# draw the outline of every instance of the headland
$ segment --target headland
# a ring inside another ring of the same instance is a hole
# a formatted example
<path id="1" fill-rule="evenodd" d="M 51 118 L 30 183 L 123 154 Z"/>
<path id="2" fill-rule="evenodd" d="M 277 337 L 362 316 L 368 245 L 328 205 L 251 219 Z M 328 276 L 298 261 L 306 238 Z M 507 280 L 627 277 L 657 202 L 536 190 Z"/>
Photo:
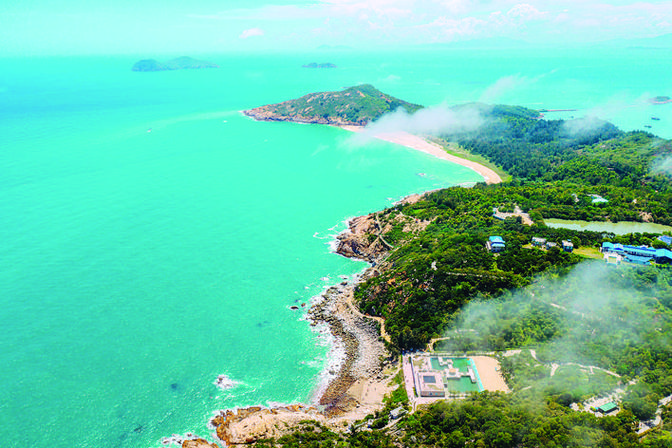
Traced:
<path id="1" fill-rule="evenodd" d="M 370 85 L 360 85 L 337 92 L 321 92 L 309 94 L 297 99 L 258 107 L 242 111 L 245 115 L 260 121 L 279 121 L 331 125 L 354 132 L 367 134 L 368 130 L 366 126 L 387 113 L 402 109 L 408 113 L 412 113 L 422 108 L 420 105 L 409 103 L 381 92 Z M 502 183 L 501 177 L 493 170 L 479 163 L 449 154 L 438 145 L 430 142 L 419 136 L 403 131 L 373 133 L 371 137 L 408 147 L 469 168 L 481 175 L 488 184 Z"/>

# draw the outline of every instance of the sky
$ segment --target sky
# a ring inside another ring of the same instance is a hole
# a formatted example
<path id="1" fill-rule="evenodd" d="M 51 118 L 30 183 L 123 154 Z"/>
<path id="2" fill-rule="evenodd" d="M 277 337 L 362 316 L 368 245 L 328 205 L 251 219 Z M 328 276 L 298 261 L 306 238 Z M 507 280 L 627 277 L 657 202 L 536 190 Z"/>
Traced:
<path id="1" fill-rule="evenodd" d="M 402 45 L 445 44 L 486 39 L 517 40 L 545 45 L 560 45 L 601 42 L 617 39 L 641 39 L 672 33 L 672 1 L 586 0 L 334 0 L 123 0 L 107 1 L 85 0 L 13 0 L 0 2 L 0 56 L 18 56 L 76 54 L 218 53 L 231 51 L 280 50 L 311 50 L 323 45 L 359 48 L 393 48 Z"/>

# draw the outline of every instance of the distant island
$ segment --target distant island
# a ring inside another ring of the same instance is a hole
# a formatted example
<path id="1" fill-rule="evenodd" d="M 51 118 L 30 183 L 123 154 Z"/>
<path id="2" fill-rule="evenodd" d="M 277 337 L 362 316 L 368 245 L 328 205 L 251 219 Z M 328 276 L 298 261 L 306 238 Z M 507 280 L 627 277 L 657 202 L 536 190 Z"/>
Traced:
<path id="1" fill-rule="evenodd" d="M 353 50 L 353 47 L 345 45 L 334 45 L 324 44 L 319 46 L 315 49 L 320 50 L 325 50 L 329 51 L 336 50 Z"/>
<path id="2" fill-rule="evenodd" d="M 652 98 L 651 99 L 650 97 L 649 102 L 653 104 L 665 104 L 670 103 L 672 102 L 672 98 L 668 96 L 657 96 Z"/>
<path id="3" fill-rule="evenodd" d="M 296 99 L 243 111 L 244 114 L 257 120 L 266 121 L 287 121 L 317 124 L 363 126 L 385 114 L 401 108 L 412 114 L 423 106 L 410 103 L 385 94 L 368 84 L 364 84 L 336 92 L 321 92 L 309 94 Z"/>
<path id="4" fill-rule="evenodd" d="M 310 62 L 312 63 L 302 65 L 303 68 L 337 68 L 337 65 L 336 65 L 332 63 L 322 63 Z"/>
<path id="5" fill-rule="evenodd" d="M 220 68 L 218 65 L 207 61 L 198 60 L 187 56 L 182 56 L 162 63 L 154 59 L 144 59 L 137 62 L 132 66 L 132 71 L 147 72 L 189 69 Z"/>

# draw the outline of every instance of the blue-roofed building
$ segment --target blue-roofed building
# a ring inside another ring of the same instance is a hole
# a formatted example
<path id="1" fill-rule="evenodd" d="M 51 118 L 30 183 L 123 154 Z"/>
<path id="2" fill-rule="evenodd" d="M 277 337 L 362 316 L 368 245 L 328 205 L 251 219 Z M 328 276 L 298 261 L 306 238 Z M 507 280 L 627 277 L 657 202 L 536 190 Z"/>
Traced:
<path id="1" fill-rule="evenodd" d="M 572 240 L 562 240 L 562 247 L 563 251 L 571 253 L 573 251 L 574 247 L 572 242 L 570 241 Z"/>
<path id="2" fill-rule="evenodd" d="M 613 251 L 614 245 L 613 243 L 609 242 L 603 242 L 601 252 L 609 252 Z"/>
<path id="3" fill-rule="evenodd" d="M 657 239 L 663 242 L 669 246 L 671 243 L 672 245 L 672 236 L 662 235 L 660 236 L 658 236 Z"/>
<path id="4" fill-rule="evenodd" d="M 672 252 L 668 249 L 657 249 L 656 252 L 654 259 L 656 263 L 663 264 L 668 264 L 672 263 Z"/>
<path id="5" fill-rule="evenodd" d="M 624 261 L 630 263 L 643 265 L 650 264 L 653 259 L 650 257 L 627 254 L 624 258 Z"/>
<path id="6" fill-rule="evenodd" d="M 655 257 L 656 253 L 656 249 L 646 246 L 624 246 L 624 252 L 627 254 L 642 257 L 647 257 L 651 258 Z"/>
<path id="7" fill-rule="evenodd" d="M 490 236 L 486 243 L 486 247 L 490 252 L 495 253 L 501 252 L 505 250 L 505 243 L 504 239 L 500 236 Z"/>
<path id="8" fill-rule="evenodd" d="M 605 260 L 607 255 L 618 255 L 622 257 L 623 261 L 638 264 L 647 264 L 653 261 L 660 264 L 668 264 L 672 263 L 672 251 L 668 249 L 657 249 L 646 246 L 636 246 L 624 245 L 616 243 L 604 242 L 602 245 L 601 252 L 605 254 Z"/>

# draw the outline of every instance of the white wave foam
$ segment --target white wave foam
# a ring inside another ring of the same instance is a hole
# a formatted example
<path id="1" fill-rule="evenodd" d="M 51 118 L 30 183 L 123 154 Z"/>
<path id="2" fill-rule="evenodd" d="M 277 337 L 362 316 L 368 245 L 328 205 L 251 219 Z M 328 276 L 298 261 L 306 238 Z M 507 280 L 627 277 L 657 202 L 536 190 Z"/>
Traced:
<path id="1" fill-rule="evenodd" d="M 219 388 L 223 390 L 228 390 L 233 388 L 240 384 L 240 383 L 231 379 L 226 375 L 221 373 L 213 383 L 215 385 Z"/>
<path id="2" fill-rule="evenodd" d="M 183 435 L 177 434 L 173 434 L 169 437 L 163 437 L 161 440 L 161 444 L 167 446 L 175 446 L 173 445 L 181 446 L 185 440 L 205 439 L 203 440 L 207 439 L 206 438 L 190 432 Z M 217 440 L 216 434 L 211 434 L 213 440 Z M 211 420 L 209 418 L 208 422 Z"/>
<path id="3" fill-rule="evenodd" d="M 335 239 L 337 238 L 332 238 L 327 244 L 331 253 L 335 253 L 338 248 L 339 240 Z"/>
<path id="4" fill-rule="evenodd" d="M 341 367 L 346 359 L 346 354 L 345 345 L 342 340 L 335 338 L 329 330 L 329 327 L 325 324 L 318 324 L 315 329 L 318 334 L 317 344 L 330 347 L 326 357 L 326 362 L 316 362 L 316 367 L 320 365 L 325 365 L 318 376 L 317 384 L 311 396 L 310 401 L 316 404 L 324 393 L 331 381 L 335 379 Z"/>

